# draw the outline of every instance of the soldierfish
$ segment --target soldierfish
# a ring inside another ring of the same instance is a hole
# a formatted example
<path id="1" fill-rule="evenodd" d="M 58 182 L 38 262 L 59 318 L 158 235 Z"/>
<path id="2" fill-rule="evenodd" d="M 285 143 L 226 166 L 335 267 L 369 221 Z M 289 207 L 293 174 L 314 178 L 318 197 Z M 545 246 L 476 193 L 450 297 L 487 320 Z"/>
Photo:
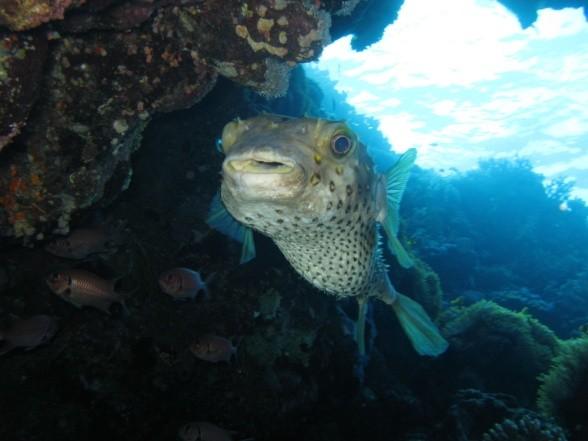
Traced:
<path id="1" fill-rule="evenodd" d="M 163 292 L 176 299 L 195 299 L 199 292 L 203 292 L 207 296 L 209 295 L 207 284 L 211 277 L 210 275 L 204 282 L 199 272 L 186 268 L 173 268 L 162 273 L 159 277 L 159 284 Z"/>
<path id="2" fill-rule="evenodd" d="M 73 230 L 68 236 L 55 239 L 44 247 L 46 251 L 56 256 L 71 259 L 84 259 L 89 256 L 94 254 L 106 252 L 115 242 L 112 237 L 113 233 L 104 227 L 95 227 L 93 228 L 81 228 Z"/>
<path id="3" fill-rule="evenodd" d="M 0 331 L 0 356 L 16 348 L 25 348 L 25 350 L 30 350 L 38 346 L 46 343 L 52 339 L 58 330 L 57 322 L 54 318 L 47 315 L 36 315 L 26 319 L 16 319 L 8 329 L 4 331 Z"/>
<path id="4" fill-rule="evenodd" d="M 229 339 L 212 334 L 205 334 L 198 337 L 190 346 L 190 351 L 198 358 L 205 361 L 216 363 L 221 361 L 230 362 L 232 357 L 236 355 L 237 349 Z"/>
<path id="5" fill-rule="evenodd" d="M 340 298 L 355 297 L 360 304 L 355 337 L 360 354 L 365 354 L 364 333 L 368 298 L 376 297 L 393 308 L 406 334 L 419 354 L 437 356 L 446 350 L 448 344 L 422 307 L 412 299 L 396 291 L 389 278 L 383 255 L 380 228 L 384 231 L 389 249 L 403 267 L 412 266 L 412 260 L 397 238 L 399 223 L 398 207 L 417 153 L 414 149 L 408 150 L 387 173 L 380 174 L 357 136 L 344 122 L 310 118 L 292 118 L 275 115 L 265 115 L 244 120 L 232 121 L 225 126 L 222 136 L 222 147 L 226 156 L 222 166 L 222 180 L 220 195 L 213 203 L 208 221 L 211 226 L 243 242 L 242 262 L 255 255 L 252 230 L 256 230 L 272 239 L 298 273 L 320 290 Z"/>
<path id="6" fill-rule="evenodd" d="M 90 306 L 98 309 L 110 314 L 110 308 L 113 303 L 119 303 L 125 308 L 123 295 L 115 291 L 115 286 L 118 279 L 110 280 L 104 279 L 91 272 L 79 269 L 65 270 L 67 271 L 54 272 L 47 277 L 46 281 L 51 291 L 66 301 L 79 308 L 86 306 Z"/>

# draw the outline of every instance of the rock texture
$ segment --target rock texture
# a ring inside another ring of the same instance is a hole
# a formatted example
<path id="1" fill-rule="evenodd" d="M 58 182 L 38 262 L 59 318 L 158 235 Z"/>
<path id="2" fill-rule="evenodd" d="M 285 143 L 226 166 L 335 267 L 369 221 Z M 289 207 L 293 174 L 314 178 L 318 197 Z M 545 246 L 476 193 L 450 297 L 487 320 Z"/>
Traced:
<path id="1" fill-rule="evenodd" d="M 71 217 L 85 208 L 110 201 L 127 187 L 132 171 L 129 157 L 140 146 L 140 134 L 155 114 L 193 106 L 211 90 L 219 74 L 266 97 L 282 96 L 287 91 L 290 70 L 298 64 L 316 59 L 324 46 L 333 39 L 353 32 L 355 49 L 361 49 L 378 39 L 386 25 L 395 20 L 403 0 L 344 0 L 316 1 L 256 0 L 249 2 L 214 0 L 3 0 L 0 8 L 0 237 L 19 238 L 26 243 L 69 230 Z M 586 3 L 581 0 L 552 0 L 553 5 L 542 2 L 504 1 L 505 5 L 516 12 L 525 27 L 534 20 L 538 6 L 578 6 Z"/>
<path id="2" fill-rule="evenodd" d="M 140 146 L 141 133 L 154 114 L 191 107 L 212 89 L 219 74 L 268 96 L 285 94 L 290 69 L 298 63 L 315 59 L 329 39 L 330 14 L 313 3 L 260 1 L 248 3 L 218 1 L 128 1 L 124 2 L 92 1 L 87 3 L 32 1 L 2 4 L 3 24 L 14 30 L 32 29 L 46 22 L 52 22 L 31 32 L 13 33 L 4 30 L 0 46 L 0 90 L 3 99 L 0 108 L 0 236 L 43 239 L 50 233 L 68 232 L 72 215 L 99 202 L 108 202 L 128 186 L 131 175 L 130 155 Z"/>

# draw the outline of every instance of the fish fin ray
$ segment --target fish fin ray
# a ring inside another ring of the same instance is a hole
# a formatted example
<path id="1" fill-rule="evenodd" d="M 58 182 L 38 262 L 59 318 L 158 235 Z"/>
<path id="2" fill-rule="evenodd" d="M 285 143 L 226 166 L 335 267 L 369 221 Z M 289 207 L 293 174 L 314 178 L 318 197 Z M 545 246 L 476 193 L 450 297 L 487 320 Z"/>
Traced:
<path id="1" fill-rule="evenodd" d="M 253 233 L 252 229 L 243 225 L 234 218 L 227 210 L 223 204 L 220 197 L 220 193 L 217 193 L 212 200 L 208 216 L 206 221 L 209 226 L 237 241 L 242 243 L 242 247 L 240 263 L 245 263 L 254 258 L 256 253 Z"/>
<path id="2" fill-rule="evenodd" d="M 421 305 L 410 298 L 402 294 L 398 294 L 397 301 L 392 305 L 403 329 L 407 335 L 417 353 L 421 355 L 437 356 L 443 353 L 448 348 L 448 343 L 442 335 L 437 327 L 432 321 Z"/>
<path id="3" fill-rule="evenodd" d="M 255 248 L 253 233 L 252 229 L 250 228 L 243 227 L 245 231 L 240 260 L 240 263 L 245 263 L 253 259 L 256 255 Z"/>
<path id="4" fill-rule="evenodd" d="M 208 299 L 210 298 L 210 285 L 215 279 L 218 274 L 216 273 L 218 272 L 211 272 L 203 281 L 202 286 L 202 290 L 204 293 L 205 298 Z"/>
<path id="5" fill-rule="evenodd" d="M 388 239 L 387 244 L 391 253 L 396 256 L 401 266 L 407 268 L 413 265 L 413 262 L 397 237 L 400 222 L 399 213 L 399 207 L 409 176 L 410 171 L 416 158 L 416 149 L 412 148 L 407 151 L 401 156 L 393 167 L 385 174 L 386 182 L 386 192 L 387 210 L 385 219 L 382 224 L 385 232 Z"/>
<path id="6" fill-rule="evenodd" d="M 389 250 L 396 258 L 399 264 L 404 268 L 408 268 L 413 267 L 414 263 L 412 259 L 402 245 L 399 240 L 396 234 L 392 233 L 388 228 L 386 224 L 384 224 L 383 227 L 387 237 L 387 245 Z"/>
<path id="7" fill-rule="evenodd" d="M 415 350 L 419 355 L 436 356 L 441 355 L 448 348 L 448 343 L 442 335 L 440 331 L 420 304 L 407 296 L 397 292 L 389 280 L 386 275 L 385 292 L 377 292 L 379 299 L 392 306 L 400 323 L 400 324 Z"/>
<path id="8" fill-rule="evenodd" d="M 358 307 L 358 315 L 357 320 L 355 324 L 355 330 L 354 335 L 360 357 L 364 357 L 366 353 L 365 340 L 365 335 L 366 319 L 369 301 L 367 297 L 357 297 Z"/>

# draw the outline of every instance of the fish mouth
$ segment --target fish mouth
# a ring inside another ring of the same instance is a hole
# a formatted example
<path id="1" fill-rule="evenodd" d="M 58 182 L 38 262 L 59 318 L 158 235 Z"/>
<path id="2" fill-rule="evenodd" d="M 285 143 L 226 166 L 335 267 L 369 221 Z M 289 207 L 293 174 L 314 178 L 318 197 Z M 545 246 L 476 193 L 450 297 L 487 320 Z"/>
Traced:
<path id="1" fill-rule="evenodd" d="M 292 160 L 287 158 L 279 157 L 275 155 L 258 155 L 248 158 L 243 158 L 227 159 L 225 168 L 230 171 L 239 173 L 272 174 L 286 174 L 295 170 L 297 164 Z"/>
<path id="2" fill-rule="evenodd" d="M 275 151 L 252 151 L 245 154 L 228 156 L 223 163 L 223 180 L 226 186 L 238 197 L 249 200 L 285 199 L 296 197 L 303 189 L 306 174 L 302 166 L 293 159 Z"/>

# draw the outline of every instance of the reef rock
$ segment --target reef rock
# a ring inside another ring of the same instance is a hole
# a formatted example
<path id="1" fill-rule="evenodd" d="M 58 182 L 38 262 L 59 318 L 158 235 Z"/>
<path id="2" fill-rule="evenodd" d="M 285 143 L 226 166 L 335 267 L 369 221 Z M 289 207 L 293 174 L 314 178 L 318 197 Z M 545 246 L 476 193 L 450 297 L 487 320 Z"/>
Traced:
<path id="1" fill-rule="evenodd" d="M 521 416 L 506 419 L 502 422 L 495 425 L 482 437 L 482 441 L 567 441 L 564 431 L 557 425 L 531 412 L 527 412 Z"/>
<path id="2" fill-rule="evenodd" d="M 465 389 L 457 392 L 454 397 L 447 419 L 441 427 L 442 437 L 439 439 L 450 439 L 458 441 L 567 441 L 565 432 L 553 421 L 525 408 L 520 407 L 516 399 L 512 396 L 505 394 L 495 394 L 484 392 L 474 389 Z M 438 440 L 437 435 L 433 439 Z"/>
<path id="3" fill-rule="evenodd" d="M 38 34 L 27 34 L 5 33 L 0 32 L 0 97 L 4 98 L 0 107 L 0 150 L 19 134 L 26 123 L 27 118 L 37 96 L 44 62 L 47 54 L 47 41 Z"/>
<path id="4" fill-rule="evenodd" d="M 0 135 L 0 236 L 43 239 L 50 233 L 67 233 L 72 215 L 101 201 L 109 202 L 128 186 L 131 175 L 130 155 L 139 147 L 142 131 L 154 114 L 192 106 L 211 90 L 219 74 L 269 97 L 282 95 L 287 90 L 289 72 L 296 64 L 315 59 L 330 40 L 331 17 L 349 13 L 361 2 L 341 2 L 334 4 L 315 2 L 256 1 L 247 3 L 212 0 L 193 2 L 175 1 L 49 0 L 14 0 L 3 4 L 0 13 L 3 24 L 13 30 L 29 29 L 51 22 L 33 33 L 3 33 L 0 47 Z"/>
<path id="5" fill-rule="evenodd" d="M 70 8 L 83 4 L 86 0 L 3 0 L 0 6 L 0 25 L 6 26 L 12 30 L 19 31 L 33 28 L 50 21 L 63 19 L 66 11 Z"/>
<path id="6" fill-rule="evenodd" d="M 111 199 L 127 186 L 131 175 L 130 154 L 138 148 L 141 133 L 153 114 L 191 106 L 207 94 L 215 83 L 217 72 L 268 95 L 278 95 L 287 89 L 288 72 L 295 63 L 315 58 L 328 40 L 329 15 L 315 7 L 296 2 L 259 2 L 250 6 L 235 2 L 208 1 L 184 6 L 162 7 L 155 10 L 155 3 L 127 2 L 107 8 L 86 8 L 67 18 L 61 25 L 62 33 L 34 34 L 5 34 L 2 40 L 0 90 L 5 98 L 0 108 L 0 146 L 5 147 L 22 131 L 15 144 L 3 152 L 4 160 L 0 166 L 0 235 L 42 239 L 48 231 L 67 232 L 72 213 L 94 204 L 104 198 Z M 16 13 L 22 10 L 4 8 L 5 15 L 13 18 L 14 29 L 29 28 L 63 14 L 63 10 L 57 8 L 38 20 L 29 15 L 26 20 Z M 76 33 L 81 30 L 93 30 L 106 28 L 117 30 L 113 32 Z M 48 38 L 54 39 L 48 59 L 44 66 Z M 133 32 L 116 32 L 138 26 Z"/>
<path id="7" fill-rule="evenodd" d="M 216 75 L 213 70 L 191 57 L 178 57 L 180 48 L 151 33 L 118 33 L 113 35 L 97 34 L 87 38 L 65 37 L 56 42 L 43 84 L 42 95 L 16 148 L 9 147 L 7 160 L 0 168 L 0 199 L 3 209 L 0 213 L 1 235 L 29 236 L 43 232 L 41 224 L 46 222 L 57 223 L 58 231 L 67 232 L 71 213 L 78 209 L 90 206 L 104 196 L 114 196 L 128 185 L 131 171 L 129 163 L 130 155 L 138 146 L 141 132 L 153 113 L 188 107 L 205 95 L 215 83 Z M 152 64 L 153 58 L 161 61 Z"/>

